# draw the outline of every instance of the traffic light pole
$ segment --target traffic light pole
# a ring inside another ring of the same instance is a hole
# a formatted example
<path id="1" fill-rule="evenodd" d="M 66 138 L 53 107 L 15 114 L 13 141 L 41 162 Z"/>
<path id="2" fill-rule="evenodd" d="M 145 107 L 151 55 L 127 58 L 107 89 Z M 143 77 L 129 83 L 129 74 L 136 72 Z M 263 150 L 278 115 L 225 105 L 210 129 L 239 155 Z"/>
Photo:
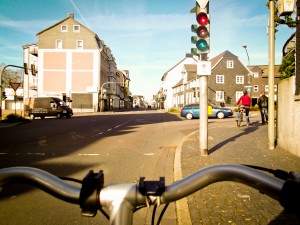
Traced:
<path id="1" fill-rule="evenodd" d="M 199 119 L 199 147 L 200 155 L 203 156 L 208 156 L 208 78 L 207 74 L 200 74 L 202 73 L 198 74 L 200 77 L 200 88 L 199 86 L 200 94 L 200 104 L 199 108 L 200 112 Z M 203 61 L 207 61 L 207 53 L 206 53 L 199 54 L 198 61 L 199 62 Z M 209 8 L 208 10 L 209 4 L 207 0 L 206 5 L 202 11 L 204 10 L 205 13 L 208 14 Z M 199 4 L 196 4 L 196 9 L 197 15 L 199 14 L 201 10 Z M 197 68 L 197 73 L 202 70 L 198 68 Z M 200 66 L 198 62 L 197 66 L 198 67 Z"/>
<path id="2" fill-rule="evenodd" d="M 268 86 L 269 87 L 268 96 L 268 139 L 269 149 L 272 150 L 275 148 L 275 132 L 274 105 L 274 76 L 275 54 L 275 30 L 274 17 L 275 5 L 274 0 L 270 0 L 269 3 L 269 25 L 268 29 L 269 55 Z"/>
<path id="3" fill-rule="evenodd" d="M 197 74 L 200 75 L 200 108 L 199 129 L 199 145 L 200 155 L 203 156 L 208 156 L 208 77 L 209 76 L 205 75 Z M 207 61 L 207 54 L 203 54 L 199 56 L 199 61 Z M 200 64 L 196 65 L 199 66 L 199 65 Z"/>

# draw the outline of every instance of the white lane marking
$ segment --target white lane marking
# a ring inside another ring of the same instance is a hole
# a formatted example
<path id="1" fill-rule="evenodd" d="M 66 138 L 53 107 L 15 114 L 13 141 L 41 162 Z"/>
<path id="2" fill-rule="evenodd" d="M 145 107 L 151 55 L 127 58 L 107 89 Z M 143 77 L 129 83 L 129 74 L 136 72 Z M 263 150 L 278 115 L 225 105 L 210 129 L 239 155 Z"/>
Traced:
<path id="1" fill-rule="evenodd" d="M 124 125 L 128 123 L 129 122 L 125 122 L 121 124 L 115 126 L 114 128 L 117 128 Z M 92 137 L 92 138 L 97 136 L 100 135 L 101 135 L 105 132 L 101 132 L 96 134 L 90 137 Z M 114 129 L 112 128 L 110 128 L 105 131 L 108 132 Z"/>
<path id="2" fill-rule="evenodd" d="M 118 125 L 113 128 L 117 128 L 123 125 L 127 124 L 127 122 L 125 122 L 123 123 Z"/>
<path id="3" fill-rule="evenodd" d="M 98 156 L 100 154 L 94 154 L 96 153 L 92 154 L 77 154 L 80 156 Z"/>
<path id="4" fill-rule="evenodd" d="M 143 155 L 147 156 L 151 156 L 155 154 L 153 153 L 146 153 Z"/>
<path id="5" fill-rule="evenodd" d="M 39 155 L 43 156 L 47 154 L 45 153 L 32 153 L 28 152 L 30 153 L 0 153 L 0 155 Z"/>

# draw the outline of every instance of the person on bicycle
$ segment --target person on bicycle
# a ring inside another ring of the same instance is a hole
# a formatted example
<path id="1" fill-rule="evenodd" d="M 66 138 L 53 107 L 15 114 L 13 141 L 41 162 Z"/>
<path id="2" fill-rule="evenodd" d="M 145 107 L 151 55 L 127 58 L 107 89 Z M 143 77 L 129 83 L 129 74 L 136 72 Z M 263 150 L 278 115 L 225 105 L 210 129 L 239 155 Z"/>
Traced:
<path id="1" fill-rule="evenodd" d="M 250 124 L 249 114 L 251 102 L 251 98 L 248 95 L 248 93 L 246 89 L 244 92 L 244 95 L 240 97 L 238 101 L 237 100 L 237 104 L 238 106 L 241 102 L 241 107 L 243 107 L 245 109 L 246 119 L 247 126 L 251 125 Z M 238 121 L 240 115 L 241 114 L 237 113 L 237 117 L 236 120 Z"/>

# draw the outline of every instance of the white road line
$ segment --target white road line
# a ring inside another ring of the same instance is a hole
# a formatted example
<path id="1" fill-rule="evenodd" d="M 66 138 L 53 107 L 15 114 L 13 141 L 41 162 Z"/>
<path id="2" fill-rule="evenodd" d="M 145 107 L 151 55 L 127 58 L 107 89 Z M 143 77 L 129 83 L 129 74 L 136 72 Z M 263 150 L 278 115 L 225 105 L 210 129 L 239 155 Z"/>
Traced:
<path id="1" fill-rule="evenodd" d="M 143 155 L 147 156 L 151 156 L 155 154 L 153 153 L 146 153 Z"/>
<path id="2" fill-rule="evenodd" d="M 47 154 L 45 153 L 32 153 L 28 152 L 30 153 L 0 153 L 0 155 L 39 155 L 43 156 Z"/>
<path id="3" fill-rule="evenodd" d="M 114 127 L 115 128 L 117 128 L 123 125 L 127 124 L 127 122 L 125 122 L 121 124 Z"/>
<path id="4" fill-rule="evenodd" d="M 98 156 L 100 154 L 77 154 L 80 156 Z"/>

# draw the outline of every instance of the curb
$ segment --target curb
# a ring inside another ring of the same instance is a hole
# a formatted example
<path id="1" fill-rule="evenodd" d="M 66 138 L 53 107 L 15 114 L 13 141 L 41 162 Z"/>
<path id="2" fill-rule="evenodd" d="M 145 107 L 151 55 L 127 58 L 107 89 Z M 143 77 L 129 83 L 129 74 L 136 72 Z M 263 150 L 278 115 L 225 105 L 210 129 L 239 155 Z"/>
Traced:
<path id="1" fill-rule="evenodd" d="M 176 208 L 177 219 L 178 225 L 192 225 L 192 221 L 190 215 L 188 205 L 187 198 L 183 198 L 175 202 Z M 181 152 L 184 141 L 194 134 L 195 133 L 199 131 L 195 131 L 190 134 L 184 137 L 180 142 L 176 148 L 174 162 L 174 181 L 177 181 L 183 178 L 182 176 L 181 161 Z"/>

